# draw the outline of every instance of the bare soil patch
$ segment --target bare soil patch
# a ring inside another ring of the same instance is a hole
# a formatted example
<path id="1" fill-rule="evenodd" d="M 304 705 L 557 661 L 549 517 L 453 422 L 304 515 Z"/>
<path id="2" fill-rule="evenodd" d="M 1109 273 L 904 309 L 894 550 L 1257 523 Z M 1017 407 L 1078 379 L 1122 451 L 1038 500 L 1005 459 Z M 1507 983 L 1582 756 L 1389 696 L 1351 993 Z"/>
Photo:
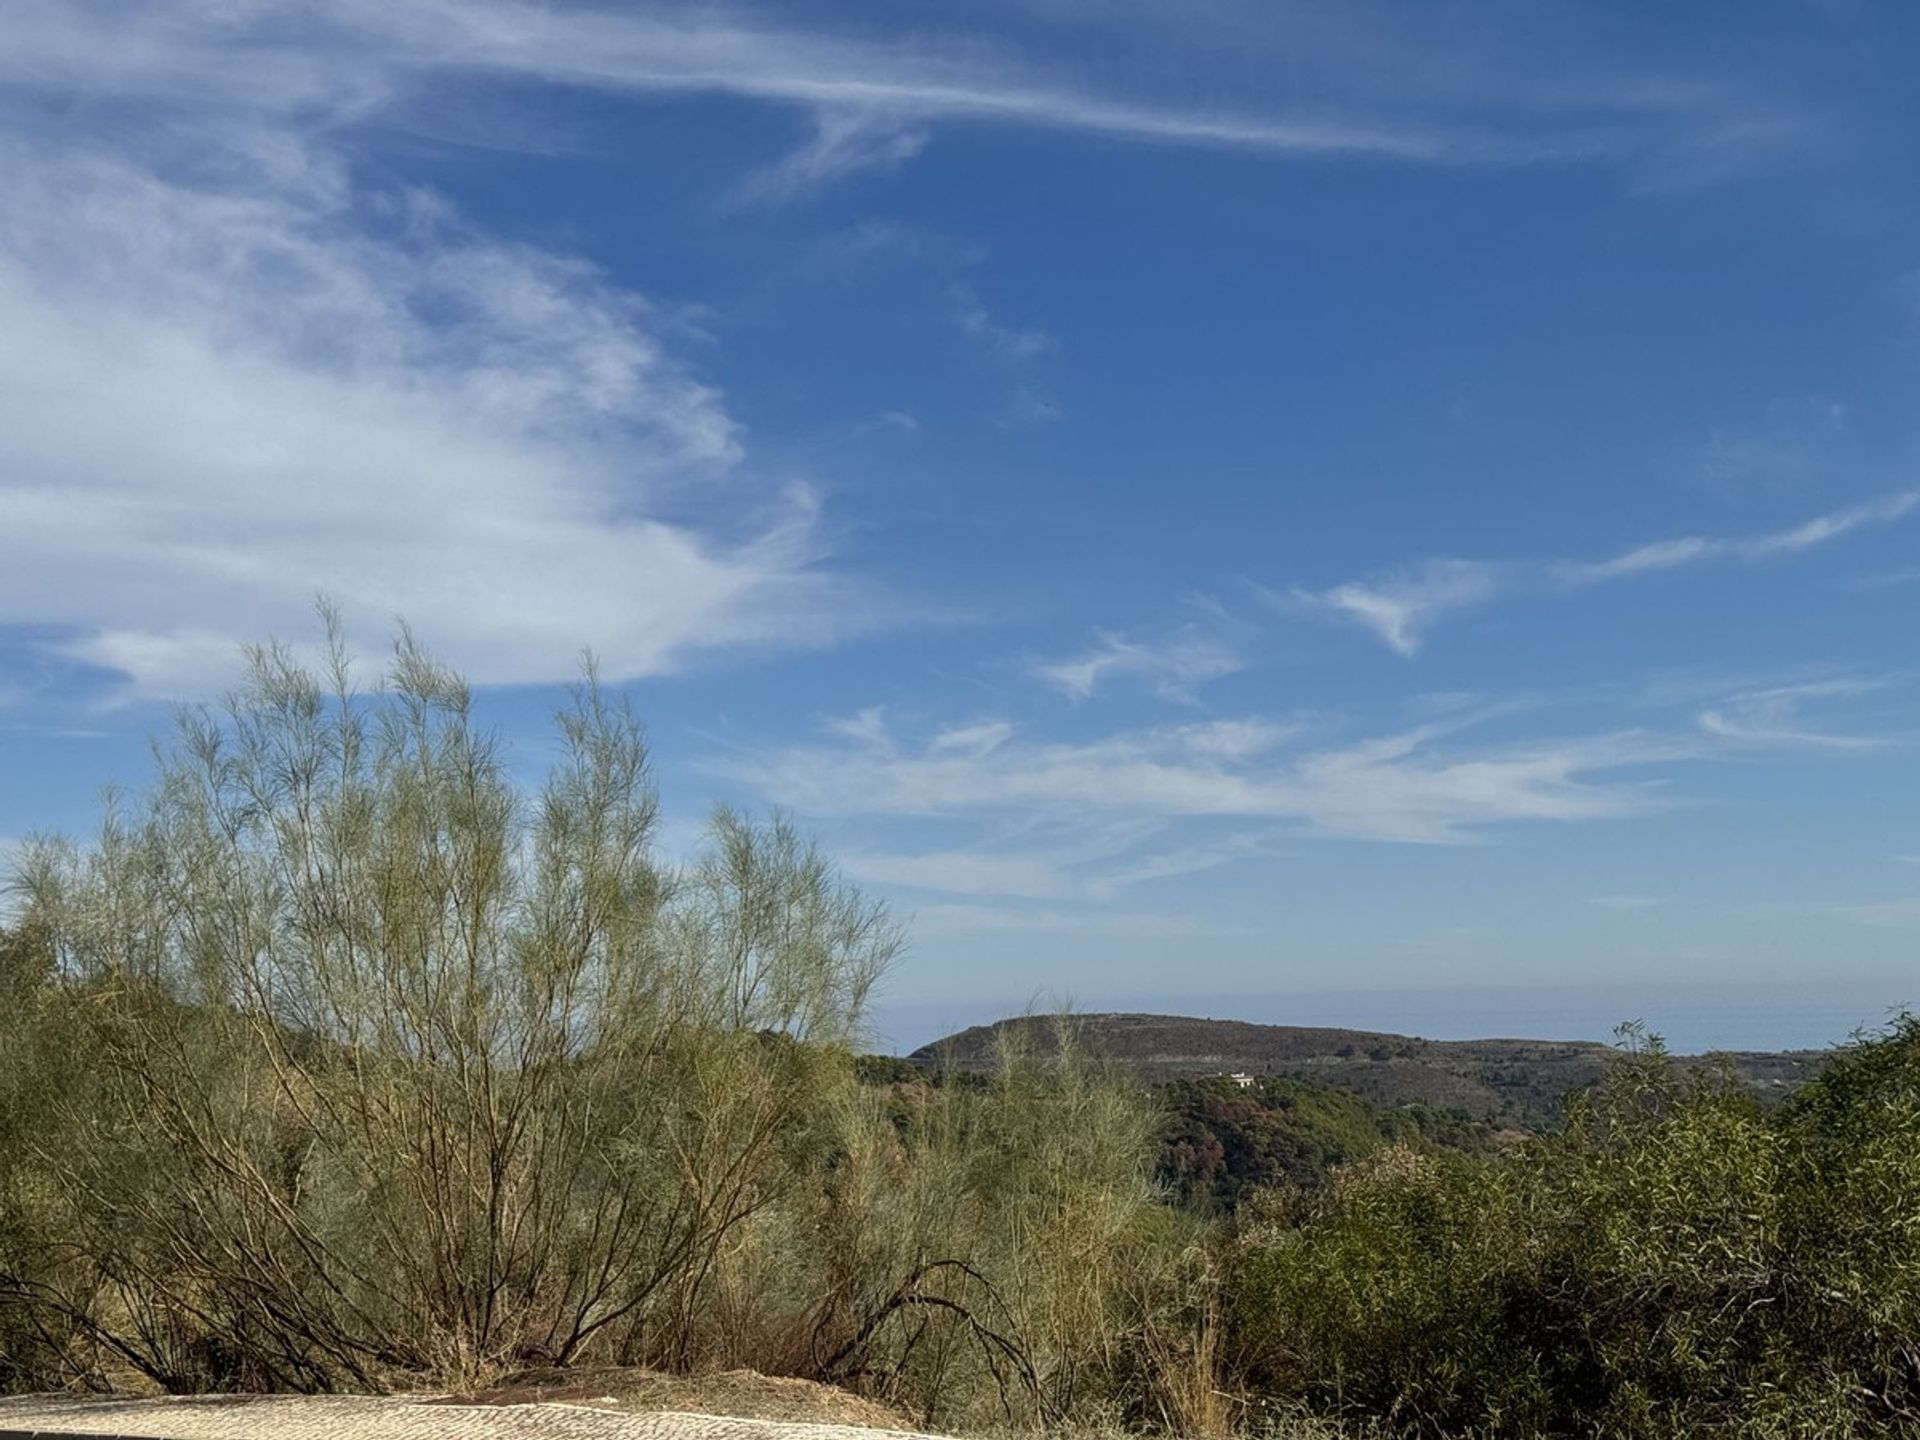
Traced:
<path id="1" fill-rule="evenodd" d="M 606 1367 L 530 1370 L 510 1376 L 498 1384 L 470 1393 L 432 1397 L 428 1404 L 502 1406 L 538 1403 L 562 1403 L 631 1412 L 670 1411 L 806 1424 L 842 1425 L 893 1430 L 912 1430 L 912 1417 L 879 1401 L 830 1386 L 798 1378 L 770 1376 L 748 1369 L 693 1375 L 666 1374 L 637 1368 Z"/>

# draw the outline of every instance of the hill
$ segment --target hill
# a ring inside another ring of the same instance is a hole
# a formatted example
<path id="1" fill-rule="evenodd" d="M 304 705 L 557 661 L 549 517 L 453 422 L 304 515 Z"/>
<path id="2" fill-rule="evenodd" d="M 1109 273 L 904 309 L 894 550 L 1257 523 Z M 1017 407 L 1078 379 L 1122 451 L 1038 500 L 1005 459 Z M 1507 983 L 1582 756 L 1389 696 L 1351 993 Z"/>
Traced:
<path id="1" fill-rule="evenodd" d="M 1596 1042 L 1495 1038 L 1447 1042 L 1351 1029 L 1256 1024 L 1244 1021 L 1145 1014 L 1110 1013 L 1075 1016 L 1083 1040 L 1095 1053 L 1124 1065 L 1151 1083 L 1231 1073 L 1296 1079 L 1359 1096 L 1377 1106 L 1419 1105 L 1462 1112 L 1478 1121 L 1534 1129 L 1553 1123 L 1563 1096 L 1596 1083 L 1618 1052 Z M 1042 1054 L 1055 1046 L 1057 1016 L 1023 1016 L 964 1030 L 916 1050 L 908 1060 L 926 1069 L 949 1064 L 963 1071 L 992 1069 L 1002 1035 L 1009 1031 Z M 1782 1097 L 1810 1077 L 1826 1057 L 1822 1051 L 1778 1053 L 1744 1052 L 1712 1057 L 1685 1057 L 1685 1065 L 1725 1063 L 1767 1100 Z"/>

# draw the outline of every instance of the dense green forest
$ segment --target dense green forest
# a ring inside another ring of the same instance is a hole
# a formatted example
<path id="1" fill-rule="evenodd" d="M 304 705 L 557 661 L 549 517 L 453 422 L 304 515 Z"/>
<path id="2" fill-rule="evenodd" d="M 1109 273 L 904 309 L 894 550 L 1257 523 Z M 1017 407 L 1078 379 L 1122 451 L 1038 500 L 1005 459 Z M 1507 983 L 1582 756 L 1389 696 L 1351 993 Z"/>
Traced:
<path id="1" fill-rule="evenodd" d="M 948 1078 L 861 1054 L 866 1001 L 903 937 L 789 825 L 718 812 L 702 859 L 672 868 L 655 855 L 656 804 L 638 723 L 587 680 L 557 723 L 556 761 L 543 786 L 522 788 L 458 679 L 403 640 L 385 685 L 356 693 L 344 657 L 318 676 L 269 649 L 225 713 L 188 713 L 142 801 L 111 805 L 93 842 L 29 845 L 0 942 L 0 1387 L 358 1390 L 470 1385 L 526 1367 L 604 1363 L 805 1375 L 889 1399 L 927 1426 L 1212 1435 L 1920 1435 L 1920 1022 L 1904 1018 L 1844 1049 L 1788 1101 L 1765 1111 L 1733 1077 L 1674 1064 L 1651 1038 L 1631 1035 L 1604 1080 L 1543 1134 L 1517 1139 L 1445 1111 L 1379 1106 L 1286 1079 L 1144 1086 L 1076 1048 L 1069 1023 L 1042 1056 L 1009 1040 L 992 1073 Z"/>

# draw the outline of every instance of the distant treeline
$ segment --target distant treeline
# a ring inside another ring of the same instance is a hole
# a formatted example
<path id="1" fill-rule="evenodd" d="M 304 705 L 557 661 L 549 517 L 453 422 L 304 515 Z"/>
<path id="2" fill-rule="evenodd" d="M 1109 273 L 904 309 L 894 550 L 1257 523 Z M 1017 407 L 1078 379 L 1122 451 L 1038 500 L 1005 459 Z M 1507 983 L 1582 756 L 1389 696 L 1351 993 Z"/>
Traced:
<path id="1" fill-rule="evenodd" d="M 1905 1018 L 1839 1054 L 1786 1102 L 1765 1110 L 1732 1075 L 1675 1063 L 1639 1034 L 1556 1127 L 1524 1138 L 1425 1107 L 1378 1106 L 1286 1079 L 1189 1081 L 1153 1090 L 1089 1057 L 1067 1019 L 1037 1048 L 1010 1030 L 990 1073 L 935 1082 L 899 1061 L 857 1057 L 866 996 L 901 942 L 889 920 L 786 824 L 717 814 L 703 859 L 673 868 L 654 855 L 655 799 L 638 725 L 588 681 L 558 721 L 557 762 L 539 789 L 519 785 L 458 680 L 403 640 L 386 686 L 356 694 L 340 657 L 319 677 L 269 649 L 225 714 L 188 714 L 145 799 L 111 807 L 91 845 L 29 845 L 0 942 L 0 1390 L 140 1384 L 164 1390 L 465 1388 L 527 1368 L 609 1363 L 811 1376 L 891 1400 L 929 1427 L 1256 1436 L 1878 1436 L 1920 1433 L 1920 1022 Z"/>

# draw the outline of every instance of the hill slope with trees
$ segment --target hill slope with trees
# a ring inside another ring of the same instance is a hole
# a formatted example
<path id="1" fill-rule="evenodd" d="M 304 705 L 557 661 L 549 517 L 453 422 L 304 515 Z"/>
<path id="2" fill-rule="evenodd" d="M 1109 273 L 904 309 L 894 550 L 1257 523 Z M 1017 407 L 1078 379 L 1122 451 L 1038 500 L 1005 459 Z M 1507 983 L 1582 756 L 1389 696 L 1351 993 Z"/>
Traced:
<path id="1" fill-rule="evenodd" d="M 1442 1041 L 1348 1029 L 1257 1024 L 1243 1021 L 1131 1013 L 1098 1013 L 1073 1016 L 1078 1043 L 1153 1083 L 1240 1072 L 1258 1078 L 1288 1078 L 1355 1095 L 1381 1108 L 1414 1105 L 1462 1113 L 1476 1121 L 1536 1130 L 1557 1121 L 1565 1097 L 1598 1083 L 1619 1052 L 1599 1043 L 1508 1039 Z M 1008 1037 L 1045 1054 L 1058 1030 L 1056 1018 L 1037 1014 L 969 1028 L 916 1050 L 909 1059 L 923 1067 L 990 1070 Z M 1748 1053 L 1678 1059 L 1683 1067 L 1726 1065 L 1765 1102 L 1780 1099 L 1810 1078 L 1824 1061 L 1824 1052 Z"/>

